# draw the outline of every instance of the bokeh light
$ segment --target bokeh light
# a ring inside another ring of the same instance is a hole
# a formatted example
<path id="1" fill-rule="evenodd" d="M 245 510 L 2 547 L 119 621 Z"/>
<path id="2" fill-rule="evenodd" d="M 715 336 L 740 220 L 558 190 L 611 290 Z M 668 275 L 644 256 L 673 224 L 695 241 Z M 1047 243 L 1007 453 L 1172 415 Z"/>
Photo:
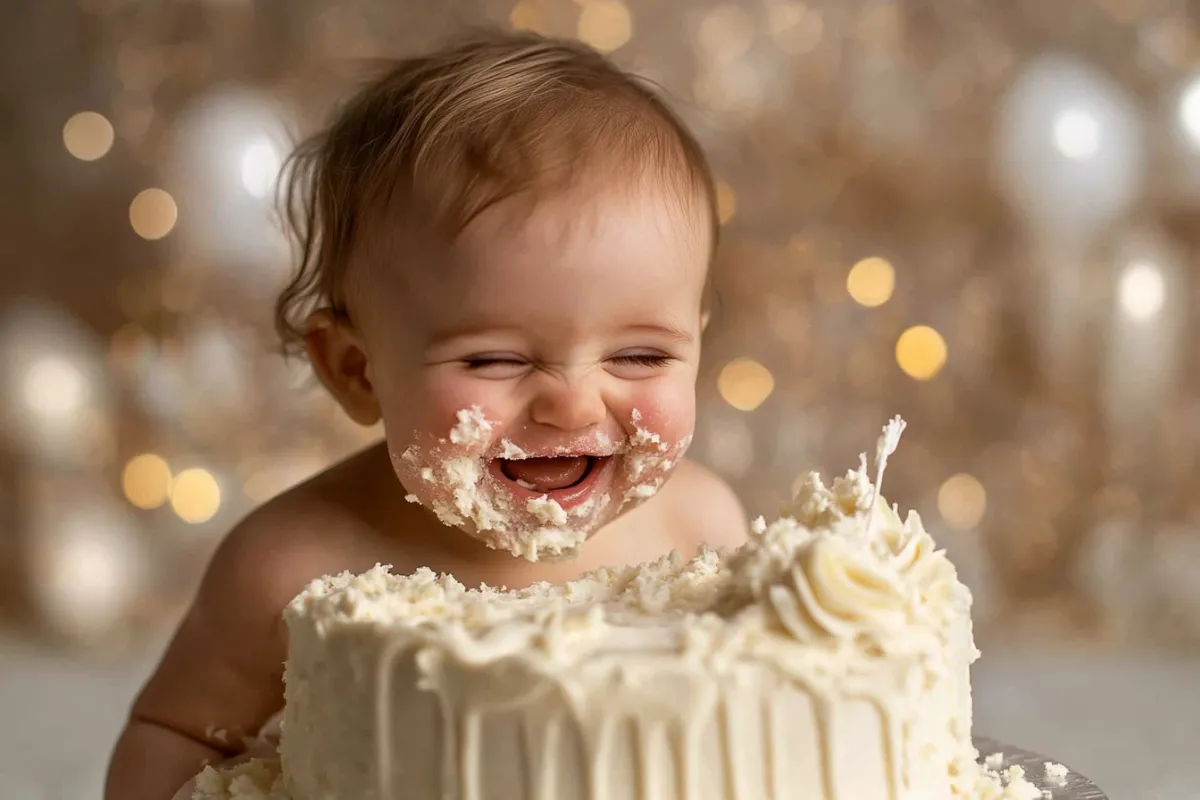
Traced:
<path id="1" fill-rule="evenodd" d="M 846 284 L 847 291 L 856 302 L 866 307 L 877 307 L 886 303 L 892 296 L 895 286 L 895 272 L 891 262 L 879 257 L 870 257 L 861 260 L 852 267 L 847 277 Z"/>
<path id="2" fill-rule="evenodd" d="M 124 495 L 133 506 L 145 510 L 161 507 L 169 499 L 172 479 L 171 471 L 167 462 L 160 455 L 145 453 L 134 457 L 127 462 L 122 474 L 122 487 Z"/>
<path id="3" fill-rule="evenodd" d="M 34 599 L 40 612 L 59 634 L 80 640 L 100 640 L 118 628 L 141 589 L 141 580 L 145 573 L 144 554 L 139 547 L 131 521 L 106 497 L 86 492 L 84 497 L 73 497 L 70 503 L 56 502 L 40 507 L 35 515 L 37 535 L 31 539 Z"/>
<path id="4" fill-rule="evenodd" d="M 1200 78 L 1193 78 L 1180 95 L 1178 111 L 1179 121 L 1183 131 L 1193 147 L 1200 149 Z"/>
<path id="5" fill-rule="evenodd" d="M 172 509 L 183 521 L 193 524 L 203 523 L 213 518 L 220 509 L 222 497 L 220 488 L 214 476 L 209 472 L 201 468 L 190 468 L 179 473 L 171 483 L 170 498 Z"/>
<path id="6" fill-rule="evenodd" d="M 948 527 L 959 531 L 971 530 L 979 525 L 986 511 L 987 495 L 985 488 L 978 479 L 968 473 L 959 473 L 948 478 L 940 487 L 937 497 L 937 504 L 940 515 Z"/>
<path id="7" fill-rule="evenodd" d="M 610 53 L 619 49 L 629 42 L 632 36 L 633 26 L 632 15 L 627 5 L 619 0 L 585 0 L 580 11 L 577 29 L 578 38 L 601 52 Z"/>
<path id="8" fill-rule="evenodd" d="M 169 193 L 164 190 L 156 188 L 149 188 L 139 193 L 131 203 L 129 211 L 130 223 L 137 234 L 146 240 L 158 240 L 169 234 L 177 221 L 178 211 L 175 201 Z"/>
<path id="9" fill-rule="evenodd" d="M 1118 290 L 1118 299 L 1123 312 L 1133 320 L 1147 320 L 1158 314 L 1165 302 L 1165 282 L 1161 268 L 1156 264 L 1146 261 L 1135 261 L 1127 266 L 1121 273 Z"/>
<path id="10" fill-rule="evenodd" d="M 1066 158 L 1073 161 L 1080 161 L 1092 158 L 1099 152 L 1101 143 L 1101 131 L 1099 122 L 1094 115 L 1080 109 L 1067 109 L 1056 115 L 1053 125 L 1053 138 L 1056 149 Z"/>
<path id="11" fill-rule="evenodd" d="M 241 180 L 244 188 L 255 198 L 266 198 L 271 194 L 276 184 L 282 164 L 282 157 L 277 147 L 268 139 L 263 138 L 249 144 L 242 156 L 241 167 Z"/>
<path id="12" fill-rule="evenodd" d="M 29 367 L 23 383 L 24 398 L 31 411 L 42 416 L 61 418 L 78 411 L 86 402 L 88 391 L 87 383 L 80 369 L 64 357 L 46 356 L 34 361 Z"/>
<path id="13" fill-rule="evenodd" d="M 717 384 L 720 395 L 729 405 L 741 411 L 751 411 L 759 407 L 773 392 L 775 385 L 774 379 L 770 371 L 760 363 L 751 359 L 743 358 L 732 361 L 725 365 L 719 374 Z"/>
<path id="14" fill-rule="evenodd" d="M 908 375 L 917 380 L 928 380 L 936 376 L 944 366 L 947 356 L 947 347 L 944 339 L 936 330 L 928 326 L 914 326 L 904 331 L 896 342 L 895 355 L 897 364 Z"/>
<path id="15" fill-rule="evenodd" d="M 547 33 L 544 13 L 541 4 L 536 0 L 521 0 L 512 7 L 509 17 L 509 23 L 516 30 L 527 30 L 543 34 Z"/>
<path id="16" fill-rule="evenodd" d="M 110 150 L 114 142 L 114 128 L 107 118 L 97 112 L 85 111 L 74 115 L 65 123 L 63 131 L 63 142 L 68 152 L 73 156 L 84 161 L 94 161 L 106 155 Z"/>

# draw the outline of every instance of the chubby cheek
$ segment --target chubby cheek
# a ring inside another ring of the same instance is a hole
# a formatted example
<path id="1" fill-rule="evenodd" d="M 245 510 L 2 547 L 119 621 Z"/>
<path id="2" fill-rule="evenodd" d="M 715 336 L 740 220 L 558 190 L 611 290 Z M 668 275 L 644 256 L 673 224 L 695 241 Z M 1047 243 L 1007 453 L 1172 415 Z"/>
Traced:
<path id="1" fill-rule="evenodd" d="M 412 489 L 413 468 L 403 469 L 398 457 L 412 450 L 418 451 L 425 463 L 445 458 L 483 455 L 490 442 L 450 441 L 452 431 L 460 425 L 459 414 L 464 411 L 478 409 L 486 420 L 494 423 L 510 418 L 513 413 L 513 400 L 505 382 L 479 380 L 457 372 L 432 370 L 399 384 L 404 387 L 381 398 L 386 439 L 399 475 L 406 487 Z"/>
<path id="2" fill-rule="evenodd" d="M 664 443 L 674 446 L 685 441 L 694 433 L 696 410 L 694 386 L 690 382 L 680 381 L 669 381 L 651 382 L 647 381 L 634 386 L 622 402 L 625 407 L 620 410 L 622 421 L 632 434 L 641 428 L 658 435 Z M 635 410 L 639 419 L 635 427 L 632 423 Z"/>

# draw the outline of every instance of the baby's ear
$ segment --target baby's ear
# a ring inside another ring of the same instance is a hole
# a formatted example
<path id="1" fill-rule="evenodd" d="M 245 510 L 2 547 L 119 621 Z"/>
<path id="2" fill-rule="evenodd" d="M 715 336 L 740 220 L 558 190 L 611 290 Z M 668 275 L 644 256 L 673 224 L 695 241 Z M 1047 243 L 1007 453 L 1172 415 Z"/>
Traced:
<path id="1" fill-rule="evenodd" d="M 318 377 L 350 417 L 359 424 L 369 427 L 380 420 L 381 410 L 374 390 L 371 365 L 360 335 L 348 318 L 329 309 L 319 309 L 308 317 L 305 341 L 306 351 Z"/>

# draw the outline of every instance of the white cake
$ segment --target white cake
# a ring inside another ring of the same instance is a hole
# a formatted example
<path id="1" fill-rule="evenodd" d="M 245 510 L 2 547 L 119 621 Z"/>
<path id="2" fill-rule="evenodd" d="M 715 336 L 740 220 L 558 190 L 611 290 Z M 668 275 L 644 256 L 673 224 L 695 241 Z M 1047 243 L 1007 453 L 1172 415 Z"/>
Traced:
<path id="1" fill-rule="evenodd" d="M 401 578 L 382 568 L 315 581 L 284 612 L 290 634 L 280 781 L 260 773 L 293 800 L 771 800 L 940 800 L 953 797 L 1038 797 L 1017 775 L 1008 789 L 976 765 L 971 739 L 970 664 L 977 656 L 970 623 L 970 595 L 913 512 L 904 520 L 875 493 L 864 466 L 825 486 L 815 473 L 808 475 L 780 519 L 768 525 L 758 520 L 749 544 L 731 553 L 706 552 L 689 562 L 675 556 L 636 568 L 599 570 L 565 586 L 538 585 L 521 591 L 469 590 L 452 578 L 423 570 Z M 210 770 L 211 798 L 233 779 Z"/>

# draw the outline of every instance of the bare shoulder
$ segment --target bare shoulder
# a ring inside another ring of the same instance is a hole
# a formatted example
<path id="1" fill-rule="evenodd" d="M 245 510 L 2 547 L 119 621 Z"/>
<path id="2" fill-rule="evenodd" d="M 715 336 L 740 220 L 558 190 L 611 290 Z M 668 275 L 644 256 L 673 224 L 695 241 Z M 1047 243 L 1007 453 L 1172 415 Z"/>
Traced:
<path id="1" fill-rule="evenodd" d="M 735 492 L 721 477 L 697 462 L 685 459 L 678 467 L 668 483 L 664 493 L 669 501 L 667 510 L 671 515 L 671 526 L 682 549 L 692 554 L 703 544 L 716 548 L 735 548 L 746 542 L 748 535 L 748 520 L 743 507 Z"/>
<path id="2" fill-rule="evenodd" d="M 282 671 L 286 653 L 286 635 L 281 611 L 314 578 L 358 566 L 350 545 L 359 535 L 360 524 L 330 490 L 328 473 L 290 490 L 252 512 L 227 535 L 211 558 L 191 607 L 156 670 L 135 702 L 133 717 L 171 729 L 226 752 L 236 752 L 243 736 L 253 736 L 283 705 Z"/>

